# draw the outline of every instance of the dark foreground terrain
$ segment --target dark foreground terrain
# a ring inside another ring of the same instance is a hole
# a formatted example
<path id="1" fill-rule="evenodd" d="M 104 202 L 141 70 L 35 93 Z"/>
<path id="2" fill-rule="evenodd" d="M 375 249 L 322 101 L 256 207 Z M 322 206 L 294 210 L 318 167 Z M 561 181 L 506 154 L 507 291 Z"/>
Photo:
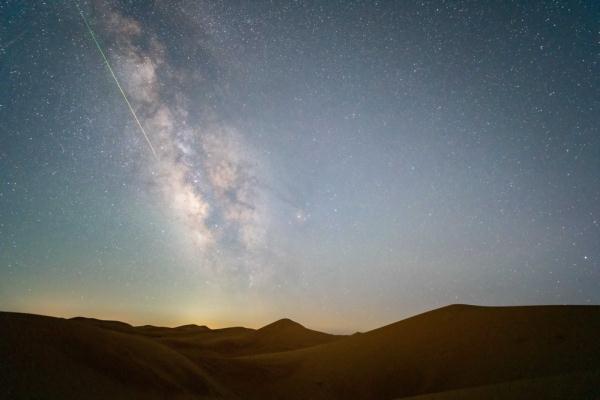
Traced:
<path id="1" fill-rule="evenodd" d="M 416 316 L 369 332 L 347 336 L 337 336 L 310 330 L 290 320 L 281 320 L 257 330 L 238 327 L 212 330 L 204 326 L 189 325 L 173 328 L 147 326 L 135 327 L 122 322 L 81 318 L 65 319 L 18 313 L 0 313 L 0 399 L 338 399 L 535 399 L 600 399 L 600 306 L 485 307 L 453 305 Z"/>

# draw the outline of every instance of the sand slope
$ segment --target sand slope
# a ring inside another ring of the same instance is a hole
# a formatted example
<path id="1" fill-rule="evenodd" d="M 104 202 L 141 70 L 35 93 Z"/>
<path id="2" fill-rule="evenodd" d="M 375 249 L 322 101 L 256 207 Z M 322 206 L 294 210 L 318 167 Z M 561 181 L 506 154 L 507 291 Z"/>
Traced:
<path id="1" fill-rule="evenodd" d="M 250 357 L 237 360 L 239 370 L 261 371 L 263 383 L 258 388 L 253 387 L 256 377 L 250 377 L 247 383 L 241 378 L 226 383 L 249 398 L 321 398 L 386 399 L 515 380 L 561 374 L 570 372 L 600 369 L 600 307 L 570 306 L 518 307 L 503 307 L 493 308 L 455 305 L 432 311 L 364 334 L 356 335 L 325 345 L 284 353 Z M 289 387 L 294 387 L 296 391 L 289 393 Z M 229 377 L 225 376 L 220 379 L 225 382 Z"/>
<path id="2" fill-rule="evenodd" d="M 482 399 L 505 400 L 520 400 L 543 399 L 549 400 L 556 399 L 575 399 L 582 400 L 586 399 L 593 400 L 598 398 L 598 382 L 600 382 L 600 370 L 571 373 L 553 376 L 511 381 L 496 384 L 472 387 L 402 398 L 404 400 L 477 400 Z"/>
<path id="3" fill-rule="evenodd" d="M 492 398 L 599 398 L 600 391 L 600 306 L 485 307 L 453 305 L 426 313 L 366 333 L 349 336 L 336 336 L 310 330 L 290 320 L 281 320 L 257 330 L 238 328 L 211 330 L 205 327 L 187 326 L 177 328 L 135 327 L 119 322 L 84 319 L 67 320 L 23 314 L 0 313 L 0 359 L 8 361 L 0 367 L 0 394 L 14 398 L 29 398 L 28 394 L 54 394 L 35 398 L 77 398 L 82 389 L 99 393 L 95 398 L 178 398 L 303 399 L 394 399 L 422 395 L 421 399 Z"/>
<path id="4" fill-rule="evenodd" d="M 151 338 L 190 357 L 228 357 L 278 352 L 298 349 L 334 341 L 344 336 L 333 335 L 308 329 L 298 323 L 288 319 L 282 319 L 256 330 L 242 327 L 236 327 L 220 329 L 211 329 L 205 326 L 191 325 L 186 325 L 174 328 L 157 327 L 148 325 L 136 327 L 122 322 L 77 317 L 70 320 L 114 331 Z"/>
<path id="5" fill-rule="evenodd" d="M 75 321 L 26 314 L 0 313 L 0 398 L 70 399 L 145 398 L 201 398 L 225 397 L 226 391 L 222 389 L 196 365 L 179 353 L 152 340 L 103 329 Z"/>

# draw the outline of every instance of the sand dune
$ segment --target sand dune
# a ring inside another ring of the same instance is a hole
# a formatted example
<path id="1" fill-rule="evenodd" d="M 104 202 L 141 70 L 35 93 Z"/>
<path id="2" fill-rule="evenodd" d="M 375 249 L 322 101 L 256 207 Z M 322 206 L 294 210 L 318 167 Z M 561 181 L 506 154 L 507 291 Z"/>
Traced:
<path id="1" fill-rule="evenodd" d="M 329 334 L 308 329 L 298 323 L 288 319 L 282 319 L 259 329 L 246 336 L 243 342 L 243 348 L 242 352 L 246 354 L 272 353 L 293 350 L 332 342 L 343 337 Z"/>
<path id="2" fill-rule="evenodd" d="M 404 400 L 477 400 L 481 399 L 510 400 L 553 399 L 598 399 L 598 382 L 600 382 L 600 370 L 595 371 L 585 371 L 553 376 L 511 381 L 495 384 L 452 390 L 402 398 Z"/>
<path id="3" fill-rule="evenodd" d="M 3 398 L 70 399 L 91 398 L 95 399 L 120 398 L 163 398 L 167 395 L 171 398 L 213 398 L 217 395 L 222 396 L 225 392 L 201 368 L 179 353 L 152 340 L 63 319 L 17 313 L 0 313 L 0 394 Z"/>
<path id="4" fill-rule="evenodd" d="M 278 399 L 394 399 L 422 395 L 421 399 L 479 398 L 483 397 L 514 398 L 520 393 L 569 398 L 600 394 L 598 379 L 600 366 L 600 306 L 481 307 L 454 305 L 419 315 L 366 333 L 349 336 L 337 336 L 311 330 L 293 321 L 284 319 L 256 330 L 245 328 L 212 329 L 194 325 L 175 328 L 136 327 L 120 322 L 78 318 L 72 320 L 13 313 L 0 313 L 1 334 L 0 357 L 3 361 L 0 394 L 13 398 L 76 398 L 93 391 L 97 398 L 128 398 L 132 397 Z"/>
<path id="5" fill-rule="evenodd" d="M 152 337 L 161 337 L 182 336 L 203 332 L 212 331 L 207 326 L 200 326 L 193 324 L 183 325 L 175 328 L 161 327 L 150 325 L 146 325 L 135 327 L 129 324 L 120 321 L 102 320 L 92 318 L 77 317 L 69 319 L 72 321 L 88 324 L 101 328 L 120 332 Z"/>
<path id="6" fill-rule="evenodd" d="M 267 371 L 288 369 L 289 374 L 276 380 L 269 380 L 257 390 L 250 391 L 258 398 L 270 395 L 284 396 L 288 387 L 295 387 L 297 395 L 287 394 L 288 398 L 352 398 L 356 399 L 393 398 L 534 377 L 545 376 L 575 371 L 599 369 L 600 363 L 600 307 L 504 307 L 492 308 L 456 305 L 436 310 L 360 335 L 355 335 L 330 344 L 287 353 L 258 356 L 237 360 L 247 368 Z M 231 383 L 241 392 L 251 388 L 239 380 Z"/>
<path id="7" fill-rule="evenodd" d="M 152 338 L 160 343 L 184 353 L 188 356 L 196 355 L 217 357 L 250 355 L 293 350 L 330 342 L 342 337 L 308 329 L 298 323 L 288 319 L 282 319 L 256 330 L 242 327 L 236 327 L 213 330 L 205 326 L 191 325 L 186 325 L 174 328 L 157 327 L 149 325 L 135 327 L 119 321 L 108 321 L 89 318 L 77 317 L 70 320 L 109 330 Z"/>

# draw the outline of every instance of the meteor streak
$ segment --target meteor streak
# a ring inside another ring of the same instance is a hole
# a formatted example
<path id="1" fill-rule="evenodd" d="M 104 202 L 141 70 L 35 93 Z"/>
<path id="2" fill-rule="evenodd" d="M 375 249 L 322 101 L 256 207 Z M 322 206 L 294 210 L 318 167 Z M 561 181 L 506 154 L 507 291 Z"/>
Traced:
<path id="1" fill-rule="evenodd" d="M 101 47 L 83 12 L 79 6 L 77 2 L 74 2 L 81 16 L 88 31 L 104 61 L 122 96 L 141 131 L 153 154 L 156 159 L 158 159 L 158 156 L 147 134 L 128 99 L 128 98 L 112 68 L 107 57 Z"/>

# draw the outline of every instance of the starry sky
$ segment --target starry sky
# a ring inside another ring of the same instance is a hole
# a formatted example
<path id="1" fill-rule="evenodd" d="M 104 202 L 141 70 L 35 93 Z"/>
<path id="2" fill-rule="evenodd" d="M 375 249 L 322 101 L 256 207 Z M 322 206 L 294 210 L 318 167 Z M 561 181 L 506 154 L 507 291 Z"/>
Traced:
<path id="1" fill-rule="evenodd" d="M 595 1 L 431 1 L 256 1 L 7 1 L 0 3 L 0 309 L 70 317 L 78 315 L 164 325 L 200 323 L 215 327 L 237 325 L 256 327 L 287 316 L 313 328 L 344 332 L 371 329 L 448 303 L 494 304 L 600 304 L 600 3 Z M 86 18 L 134 111 L 134 117 L 93 40 L 77 7 Z"/>

